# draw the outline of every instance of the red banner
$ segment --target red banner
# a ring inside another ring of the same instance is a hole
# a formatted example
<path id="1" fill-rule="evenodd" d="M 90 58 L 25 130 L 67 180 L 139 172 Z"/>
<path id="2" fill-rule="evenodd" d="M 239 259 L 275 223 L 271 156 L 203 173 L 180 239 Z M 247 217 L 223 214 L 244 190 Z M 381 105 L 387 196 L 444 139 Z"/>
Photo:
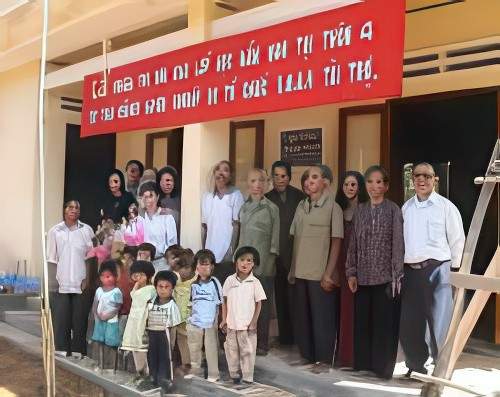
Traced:
<path id="1" fill-rule="evenodd" d="M 85 136 L 150 128 L 176 126 L 218 119 L 339 102 L 401 95 L 405 5 L 404 0 L 366 0 L 365 2 L 309 16 L 245 33 L 205 42 L 115 68 L 110 71 L 105 86 L 102 72 L 84 77 L 81 135 Z"/>

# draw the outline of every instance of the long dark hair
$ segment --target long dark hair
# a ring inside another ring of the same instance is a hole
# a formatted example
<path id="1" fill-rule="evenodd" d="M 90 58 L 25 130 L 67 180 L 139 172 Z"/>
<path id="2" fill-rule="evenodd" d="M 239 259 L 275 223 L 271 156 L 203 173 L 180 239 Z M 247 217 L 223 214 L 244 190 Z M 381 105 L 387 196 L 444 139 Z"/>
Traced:
<path id="1" fill-rule="evenodd" d="M 124 175 L 121 170 L 117 169 L 111 169 L 107 174 L 105 181 L 106 190 L 110 195 L 111 193 L 109 186 L 109 178 L 114 174 L 118 175 L 118 176 L 120 180 L 120 190 L 123 195 L 126 190 L 125 181 Z"/>
<path id="2" fill-rule="evenodd" d="M 336 201 L 340 206 L 344 210 L 348 208 L 349 200 L 345 194 L 343 190 L 343 185 L 346 179 L 351 176 L 357 180 L 358 186 L 358 194 L 357 192 L 358 203 L 362 203 L 368 201 L 369 197 L 366 189 L 364 177 L 360 172 L 356 171 L 346 171 L 339 182 L 339 183 L 336 195 Z"/>
<path id="3" fill-rule="evenodd" d="M 174 186 L 170 196 L 173 198 L 177 197 L 179 195 L 180 187 L 180 180 L 177 170 L 173 166 L 167 166 L 160 169 L 157 173 L 156 177 L 156 181 L 159 191 L 159 203 L 166 195 L 161 188 L 160 182 L 163 175 L 167 173 L 172 175 L 174 182 Z"/>

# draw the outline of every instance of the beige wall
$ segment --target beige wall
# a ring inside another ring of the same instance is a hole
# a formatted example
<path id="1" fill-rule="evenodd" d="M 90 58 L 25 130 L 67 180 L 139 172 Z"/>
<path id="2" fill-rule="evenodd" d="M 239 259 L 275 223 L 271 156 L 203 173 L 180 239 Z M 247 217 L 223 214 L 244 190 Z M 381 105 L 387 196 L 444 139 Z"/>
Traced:
<path id="1" fill-rule="evenodd" d="M 34 62 L 4 73 L 0 73 L 0 157 L 4 175 L 0 197 L 0 217 L 1 221 L 0 236 L 0 251 L 2 255 L 0 262 L 0 270 L 6 270 L 15 271 L 17 261 L 27 259 L 30 274 L 37 274 L 41 255 L 39 209 L 38 159 L 37 142 L 38 63 Z"/>
<path id="2" fill-rule="evenodd" d="M 499 20 L 500 12 L 500 2 L 497 0 L 467 0 L 467 1 L 443 7 L 435 8 L 424 11 L 407 14 L 406 19 L 405 50 L 412 50 L 471 40 L 500 34 L 500 24 Z"/>

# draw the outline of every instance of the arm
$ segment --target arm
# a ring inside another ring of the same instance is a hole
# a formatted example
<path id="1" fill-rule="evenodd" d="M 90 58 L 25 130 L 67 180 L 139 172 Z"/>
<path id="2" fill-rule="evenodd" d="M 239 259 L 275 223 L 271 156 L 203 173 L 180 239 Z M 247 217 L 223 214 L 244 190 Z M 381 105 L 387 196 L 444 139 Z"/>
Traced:
<path id="1" fill-rule="evenodd" d="M 258 319 L 261 311 L 262 305 L 262 301 L 257 301 L 259 302 L 255 302 L 255 307 L 254 314 L 250 323 L 248 327 L 248 330 L 256 330 L 257 326 Z"/>
<path id="2" fill-rule="evenodd" d="M 447 240 L 451 251 L 451 267 L 454 269 L 459 269 L 461 264 L 462 257 L 465 243 L 465 235 L 462 221 L 460 213 L 457 208 L 457 207 L 450 203 L 448 203 L 445 223 Z"/>
<path id="3" fill-rule="evenodd" d="M 233 221 L 232 223 L 233 227 L 231 240 L 230 245 L 226 254 L 224 258 L 225 261 L 232 261 L 232 256 L 237 246 L 239 238 L 240 225 L 239 221 Z"/>
<path id="4" fill-rule="evenodd" d="M 272 222 L 271 243 L 270 252 L 276 255 L 276 256 L 279 255 L 279 250 L 280 230 L 279 211 L 278 209 L 273 207 L 272 216 Z"/>
<path id="5" fill-rule="evenodd" d="M 400 292 L 401 279 L 403 276 L 404 272 L 403 268 L 404 264 L 404 244 L 403 223 L 403 219 L 401 210 L 395 206 L 393 214 L 392 247 L 392 274 L 393 292 L 393 296 Z"/>
<path id="6" fill-rule="evenodd" d="M 356 240 L 357 227 L 356 212 L 355 210 L 352 221 L 353 223 L 353 228 L 350 237 L 346 261 L 346 276 L 348 279 L 348 283 L 349 287 L 353 293 L 357 291 L 357 270 L 356 266 L 357 262 L 357 238 Z"/>
<path id="7" fill-rule="evenodd" d="M 226 295 L 223 299 L 222 306 L 222 319 L 219 327 L 225 334 L 227 331 L 227 321 L 226 323 L 227 317 L 227 298 Z"/>
<path id="8" fill-rule="evenodd" d="M 172 245 L 177 244 L 177 231 L 175 221 L 172 215 L 166 215 L 166 246 L 168 247 Z"/>
<path id="9" fill-rule="evenodd" d="M 335 274 L 337 263 L 341 248 L 342 240 L 341 238 L 333 237 L 332 236 L 330 246 L 330 251 L 327 266 L 323 275 L 321 282 L 321 287 L 326 291 L 332 291 L 335 286 L 339 286 L 338 276 L 336 280 Z"/>
<path id="10" fill-rule="evenodd" d="M 202 247 L 204 250 L 206 245 L 207 231 L 207 225 L 206 223 L 202 223 L 201 226 L 201 235 Z"/>

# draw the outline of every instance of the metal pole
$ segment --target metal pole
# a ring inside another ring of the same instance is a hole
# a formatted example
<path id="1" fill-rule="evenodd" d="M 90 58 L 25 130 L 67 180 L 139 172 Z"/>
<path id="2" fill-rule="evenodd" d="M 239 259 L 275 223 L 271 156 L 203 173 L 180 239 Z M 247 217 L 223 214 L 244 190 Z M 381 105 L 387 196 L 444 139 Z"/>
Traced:
<path id="1" fill-rule="evenodd" d="M 40 225 L 42 252 L 43 274 L 43 279 L 41 295 L 41 306 L 42 336 L 43 356 L 46 381 L 46 393 L 47 397 L 55 397 L 55 373 L 54 350 L 54 343 L 52 323 L 50 308 L 48 282 L 48 268 L 46 251 L 45 232 L 45 178 L 44 155 L 44 106 L 45 84 L 46 59 L 48 28 L 49 6 L 49 0 L 43 0 L 43 29 L 42 33 L 39 86 L 38 121 L 39 170 L 40 192 Z"/>

